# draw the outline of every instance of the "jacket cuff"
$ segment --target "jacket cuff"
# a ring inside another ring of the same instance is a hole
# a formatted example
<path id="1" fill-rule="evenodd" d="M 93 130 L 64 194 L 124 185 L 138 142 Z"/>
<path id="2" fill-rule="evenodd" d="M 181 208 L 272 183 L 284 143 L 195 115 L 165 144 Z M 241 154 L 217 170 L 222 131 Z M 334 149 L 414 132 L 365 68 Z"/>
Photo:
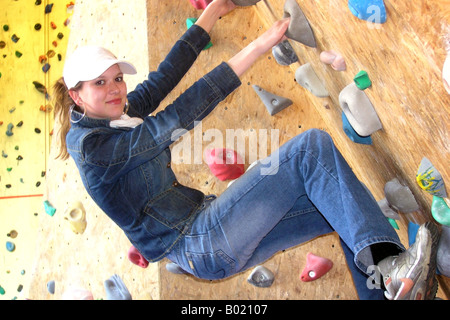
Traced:
<path id="1" fill-rule="evenodd" d="M 223 62 L 210 72 L 203 77 L 203 78 L 208 84 L 219 96 L 223 100 L 231 93 L 241 85 L 240 79 L 228 64 Z"/>
<path id="2" fill-rule="evenodd" d="M 194 24 L 186 31 L 180 39 L 180 41 L 183 41 L 190 45 L 191 48 L 195 51 L 198 56 L 200 53 L 206 46 L 211 40 L 210 36 L 204 29 L 199 26 Z"/>

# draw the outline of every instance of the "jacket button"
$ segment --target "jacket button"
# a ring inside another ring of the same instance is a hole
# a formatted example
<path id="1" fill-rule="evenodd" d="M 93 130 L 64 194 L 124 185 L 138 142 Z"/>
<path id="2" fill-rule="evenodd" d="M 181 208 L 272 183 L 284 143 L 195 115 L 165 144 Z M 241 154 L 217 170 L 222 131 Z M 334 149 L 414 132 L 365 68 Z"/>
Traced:
<path id="1" fill-rule="evenodd" d="M 177 187 L 179 185 L 178 181 L 174 181 L 172 185 L 173 187 Z"/>

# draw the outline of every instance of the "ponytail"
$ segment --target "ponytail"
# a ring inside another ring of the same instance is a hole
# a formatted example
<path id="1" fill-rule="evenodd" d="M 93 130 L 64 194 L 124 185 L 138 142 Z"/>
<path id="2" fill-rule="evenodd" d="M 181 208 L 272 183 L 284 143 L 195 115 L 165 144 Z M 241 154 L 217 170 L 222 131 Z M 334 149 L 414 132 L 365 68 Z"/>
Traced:
<path id="1" fill-rule="evenodd" d="M 74 102 L 70 96 L 67 88 L 62 77 L 54 84 L 53 88 L 54 112 L 55 120 L 59 120 L 60 128 L 58 132 L 59 146 L 60 148 L 59 153 L 56 159 L 61 158 L 59 159 L 66 160 L 69 158 L 69 154 L 67 150 L 66 140 L 66 136 L 71 127 L 70 116 L 71 116 L 69 111 L 71 106 L 74 105 Z"/>

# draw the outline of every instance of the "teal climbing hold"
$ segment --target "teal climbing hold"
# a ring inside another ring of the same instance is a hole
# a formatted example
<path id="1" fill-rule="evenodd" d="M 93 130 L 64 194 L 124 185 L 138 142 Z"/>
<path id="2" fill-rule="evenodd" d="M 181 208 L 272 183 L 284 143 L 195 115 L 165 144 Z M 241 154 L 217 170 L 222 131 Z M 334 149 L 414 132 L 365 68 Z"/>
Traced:
<path id="1" fill-rule="evenodd" d="M 372 83 L 369 77 L 367 72 L 363 70 L 362 70 L 354 77 L 354 81 L 356 85 L 360 90 L 364 90 L 368 88 L 372 85 Z"/>
<path id="2" fill-rule="evenodd" d="M 13 134 L 12 130 L 14 127 L 15 126 L 11 123 L 9 123 L 7 127 L 6 135 L 8 136 L 12 136 Z"/>
<path id="3" fill-rule="evenodd" d="M 372 139 L 370 135 L 365 137 L 358 134 L 353 128 L 349 122 L 344 112 L 342 112 L 343 129 L 346 134 L 350 139 L 352 141 L 359 144 L 371 145 L 372 143 Z"/>
<path id="4" fill-rule="evenodd" d="M 433 199 L 431 209 L 432 215 L 435 220 L 439 223 L 443 225 L 450 226 L 450 209 L 444 199 L 433 195 Z"/>
<path id="5" fill-rule="evenodd" d="M 44 204 L 45 212 L 51 216 L 55 216 L 54 215 L 56 211 L 56 209 L 52 206 L 48 200 L 47 200 L 43 202 L 45 203 Z"/>
<path id="6" fill-rule="evenodd" d="M 6 244 L 6 248 L 9 252 L 13 252 L 15 249 L 15 244 L 13 242 L 7 241 Z"/>
<path id="7" fill-rule="evenodd" d="M 386 23 L 386 11 L 385 6 L 383 0 L 348 0 L 348 6 L 353 15 L 360 19 L 375 23 Z"/>
<path id="8" fill-rule="evenodd" d="M 6 293 L 5 289 L 1 286 L 0 287 L 0 295 L 4 295 Z"/>
<path id="9" fill-rule="evenodd" d="M 197 19 L 195 18 L 187 18 L 186 20 L 186 24 L 188 30 L 193 25 L 196 23 Z M 202 50 L 206 50 L 212 47 L 213 45 L 211 41 L 205 46 L 206 47 Z"/>

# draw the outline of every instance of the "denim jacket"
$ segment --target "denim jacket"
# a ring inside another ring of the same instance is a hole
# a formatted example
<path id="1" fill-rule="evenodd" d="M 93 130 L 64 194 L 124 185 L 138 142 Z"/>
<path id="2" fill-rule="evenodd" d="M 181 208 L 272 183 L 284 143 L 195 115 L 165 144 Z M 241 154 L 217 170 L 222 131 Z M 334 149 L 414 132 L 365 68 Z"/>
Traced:
<path id="1" fill-rule="evenodd" d="M 222 63 L 195 83 L 162 111 L 153 116 L 149 116 L 166 96 L 179 82 L 192 65 L 201 51 L 211 41 L 208 33 L 198 26 L 194 25 L 179 39 L 155 72 L 150 72 L 147 80 L 137 86 L 135 90 L 127 94 L 130 107 L 128 115 L 132 117 L 140 117 L 145 121 L 135 128 L 122 128 L 116 129 L 109 127 L 110 119 L 96 119 L 84 117 L 78 112 L 72 112 L 72 120 L 81 120 L 73 124 L 66 137 L 68 151 L 77 165 L 84 185 L 88 193 L 97 204 L 125 233 L 131 242 L 148 261 L 153 262 L 162 259 L 188 230 L 204 200 L 204 193 L 182 185 L 178 182 L 171 168 L 171 156 L 169 147 L 173 141 L 172 133 L 177 129 L 192 130 L 195 121 L 200 121 L 210 113 L 216 106 L 241 84 L 239 78 L 226 63 Z"/>

